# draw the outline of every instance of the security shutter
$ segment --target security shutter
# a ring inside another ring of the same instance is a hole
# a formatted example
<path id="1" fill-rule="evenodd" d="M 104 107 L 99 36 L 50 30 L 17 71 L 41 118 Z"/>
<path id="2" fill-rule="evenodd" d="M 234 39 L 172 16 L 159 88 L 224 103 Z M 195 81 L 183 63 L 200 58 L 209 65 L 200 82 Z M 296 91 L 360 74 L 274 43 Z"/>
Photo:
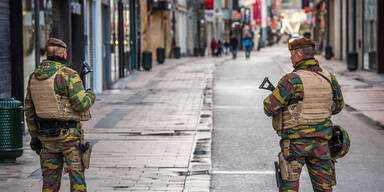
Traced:
<path id="1" fill-rule="evenodd" d="M 10 31 L 9 20 L 9 0 L 0 0 L 0 75 L 0 97 L 10 97 L 11 95 L 11 69 L 9 49 L 10 43 L 10 36 L 9 29 Z"/>

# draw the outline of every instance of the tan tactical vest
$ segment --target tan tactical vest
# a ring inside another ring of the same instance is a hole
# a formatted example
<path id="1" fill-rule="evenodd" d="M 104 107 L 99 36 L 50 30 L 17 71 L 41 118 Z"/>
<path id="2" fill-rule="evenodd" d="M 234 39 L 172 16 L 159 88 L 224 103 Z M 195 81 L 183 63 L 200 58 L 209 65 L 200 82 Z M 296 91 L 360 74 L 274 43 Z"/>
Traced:
<path id="1" fill-rule="evenodd" d="M 62 96 L 55 93 L 54 86 L 54 82 L 57 72 L 61 70 L 59 69 L 56 73 L 49 78 L 45 80 L 38 80 L 33 74 L 30 83 L 30 89 L 36 113 L 39 118 L 48 119 L 68 120 L 85 121 L 89 120 L 91 116 L 89 110 L 81 113 L 74 111 L 71 105 L 67 96 Z"/>
<path id="2" fill-rule="evenodd" d="M 325 78 L 320 75 L 310 71 L 300 70 L 301 71 L 294 72 L 299 76 L 303 83 L 304 92 L 304 96 L 303 101 L 290 105 L 284 108 L 282 113 L 278 114 L 273 117 L 273 126 L 276 131 L 280 134 L 283 129 L 287 129 L 292 128 L 299 125 L 307 125 L 319 123 L 325 120 L 330 118 L 332 113 L 333 97 L 332 88 L 329 82 Z M 330 80 L 331 76 L 328 71 L 319 72 Z"/>

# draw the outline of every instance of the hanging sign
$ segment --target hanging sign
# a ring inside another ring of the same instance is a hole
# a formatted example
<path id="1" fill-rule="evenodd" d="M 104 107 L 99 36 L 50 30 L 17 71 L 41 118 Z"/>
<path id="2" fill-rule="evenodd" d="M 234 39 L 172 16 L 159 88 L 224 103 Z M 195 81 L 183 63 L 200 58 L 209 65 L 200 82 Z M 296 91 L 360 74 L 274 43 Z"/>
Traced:
<path id="1" fill-rule="evenodd" d="M 205 10 L 205 20 L 208 22 L 213 22 L 215 19 L 215 15 L 213 10 Z"/>
<path id="2" fill-rule="evenodd" d="M 261 7 L 261 3 L 260 1 L 256 1 L 253 5 L 253 18 L 255 21 L 256 25 L 261 25 L 262 23 L 262 16 Z"/>
<path id="3" fill-rule="evenodd" d="M 238 20 L 242 19 L 242 13 L 237 11 L 233 11 L 232 14 L 232 19 L 234 20 Z"/>

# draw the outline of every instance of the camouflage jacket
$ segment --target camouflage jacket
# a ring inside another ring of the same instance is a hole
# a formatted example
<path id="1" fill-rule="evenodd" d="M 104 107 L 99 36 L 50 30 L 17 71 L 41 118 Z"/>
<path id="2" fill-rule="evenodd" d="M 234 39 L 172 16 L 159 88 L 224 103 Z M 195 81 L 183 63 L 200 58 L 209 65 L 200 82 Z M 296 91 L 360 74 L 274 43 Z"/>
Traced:
<path id="1" fill-rule="evenodd" d="M 85 91 L 82 81 L 79 76 L 77 72 L 72 69 L 67 67 L 63 59 L 56 57 L 51 57 L 40 64 L 30 76 L 28 84 L 26 97 L 25 100 L 25 109 L 26 121 L 30 135 L 34 137 L 38 136 L 37 127 L 35 120 L 36 115 L 30 89 L 30 84 L 31 78 L 34 74 L 38 80 L 44 80 L 49 78 L 57 72 L 55 79 L 54 80 L 54 89 L 57 94 L 65 96 L 69 98 L 72 108 L 76 111 L 81 112 L 88 110 L 93 104 L 95 100 L 95 94 L 90 90 Z M 78 123 L 77 129 L 70 129 L 69 131 L 70 133 L 67 139 L 68 140 L 79 137 L 80 136 L 79 129 L 82 126 Z M 60 69 L 61 69 L 58 73 L 57 71 Z"/>
<path id="2" fill-rule="evenodd" d="M 289 73 L 282 77 L 273 93 L 268 96 L 264 101 L 264 111 L 267 116 L 271 116 L 276 114 L 288 105 L 296 103 L 303 100 L 304 92 L 303 83 L 300 78 L 297 74 L 293 73 L 298 70 L 305 70 L 317 72 L 321 72 L 322 70 L 319 65 L 317 60 L 313 59 L 308 59 L 299 62 L 292 73 Z M 302 125 L 286 130 L 282 135 L 283 139 L 316 138 L 323 138 L 329 140 L 332 135 L 332 127 L 333 125 L 331 120 L 326 120 L 320 123 L 311 125 Z M 341 88 L 335 76 L 331 74 L 331 81 L 333 92 L 333 100 L 335 107 L 332 112 L 332 114 L 336 114 L 340 112 L 344 106 L 343 96 L 342 95 Z"/>

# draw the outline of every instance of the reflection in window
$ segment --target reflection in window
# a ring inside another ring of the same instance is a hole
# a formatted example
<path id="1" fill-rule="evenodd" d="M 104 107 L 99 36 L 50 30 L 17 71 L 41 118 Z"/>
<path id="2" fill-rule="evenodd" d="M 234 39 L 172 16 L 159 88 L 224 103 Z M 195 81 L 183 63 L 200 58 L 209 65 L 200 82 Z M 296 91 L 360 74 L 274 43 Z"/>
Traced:
<path id="1" fill-rule="evenodd" d="M 23 11 L 22 9 L 23 25 L 23 45 L 24 67 L 24 86 L 25 90 L 28 84 L 29 75 L 34 71 L 35 65 L 35 33 L 34 26 L 35 28 L 34 15 L 34 1 L 32 0 L 24 0 L 22 1 L 22 5 Z"/>

